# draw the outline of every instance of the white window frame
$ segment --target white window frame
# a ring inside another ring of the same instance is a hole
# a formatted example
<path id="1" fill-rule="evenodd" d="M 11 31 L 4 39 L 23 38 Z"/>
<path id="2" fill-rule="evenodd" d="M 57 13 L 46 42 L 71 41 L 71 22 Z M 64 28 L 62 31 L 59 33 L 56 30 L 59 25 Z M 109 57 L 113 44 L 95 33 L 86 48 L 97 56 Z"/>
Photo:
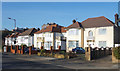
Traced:
<path id="1" fill-rule="evenodd" d="M 106 47 L 107 45 L 107 41 L 99 41 L 98 44 L 99 47 Z"/>
<path id="2" fill-rule="evenodd" d="M 68 47 L 70 48 L 75 47 L 79 47 L 79 41 L 68 41 Z"/>
<path id="3" fill-rule="evenodd" d="M 107 33 L 107 29 L 105 28 L 100 29 L 98 31 L 99 35 L 105 35 Z M 104 32 L 103 33 L 103 31 L 104 31 Z"/>

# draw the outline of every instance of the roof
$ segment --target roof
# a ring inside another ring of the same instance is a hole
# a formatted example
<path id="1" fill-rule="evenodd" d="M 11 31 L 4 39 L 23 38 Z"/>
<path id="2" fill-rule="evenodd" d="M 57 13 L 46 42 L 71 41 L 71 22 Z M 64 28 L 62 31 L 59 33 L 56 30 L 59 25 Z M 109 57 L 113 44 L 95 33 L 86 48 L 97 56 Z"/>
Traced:
<path id="1" fill-rule="evenodd" d="M 82 26 L 80 22 L 74 22 L 76 23 L 72 22 L 74 23 L 69 26 L 65 28 L 67 29 L 72 28 L 81 28 Z"/>
<path id="2" fill-rule="evenodd" d="M 10 35 L 7 35 L 6 38 L 10 37 Z"/>
<path id="3" fill-rule="evenodd" d="M 21 36 L 29 35 L 33 36 L 35 32 L 36 32 L 38 31 L 34 28 L 30 28 L 32 29 L 29 29 L 18 35 Z"/>
<path id="4" fill-rule="evenodd" d="M 6 38 L 11 37 L 16 37 L 21 33 L 16 32 L 16 33 L 6 36 Z"/>
<path id="5" fill-rule="evenodd" d="M 95 27 L 99 27 L 112 26 L 114 25 L 114 23 L 105 17 L 103 16 L 99 16 L 101 17 L 89 18 L 82 22 L 81 23 L 84 28 L 90 28 Z"/>
<path id="6" fill-rule="evenodd" d="M 45 32 L 60 32 L 58 33 L 62 32 L 66 32 L 63 26 L 60 26 L 56 24 L 52 25 L 50 25 L 45 28 L 44 28 L 34 34 L 37 34 Z"/>
<path id="7" fill-rule="evenodd" d="M 62 33 L 66 32 L 67 30 L 64 29 L 67 27 L 62 27 L 61 30 Z"/>
<path id="8" fill-rule="evenodd" d="M 19 37 L 17 36 L 21 33 L 18 33 L 18 32 L 14 34 L 13 37 Z"/>

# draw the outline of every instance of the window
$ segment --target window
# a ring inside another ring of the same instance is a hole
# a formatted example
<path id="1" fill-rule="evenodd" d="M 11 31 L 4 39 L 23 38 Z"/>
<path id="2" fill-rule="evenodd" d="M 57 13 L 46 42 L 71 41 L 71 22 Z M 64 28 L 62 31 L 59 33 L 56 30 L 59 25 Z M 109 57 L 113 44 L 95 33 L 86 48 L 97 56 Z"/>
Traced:
<path id="1" fill-rule="evenodd" d="M 76 42 L 76 47 L 80 46 L 79 45 L 79 42 L 77 40 Z"/>
<path id="2" fill-rule="evenodd" d="M 23 38 L 26 39 L 28 39 L 28 37 Z"/>
<path id="3" fill-rule="evenodd" d="M 88 34 L 88 36 L 93 36 L 93 32 L 91 31 L 89 31 Z"/>
<path id="4" fill-rule="evenodd" d="M 23 42 L 24 38 L 22 36 L 21 38 L 21 42 Z"/>
<path id="5" fill-rule="evenodd" d="M 70 30 L 69 30 L 68 34 L 71 35 L 79 35 L 79 30 L 77 29 L 72 29 Z"/>
<path id="6" fill-rule="evenodd" d="M 99 47 L 106 47 L 106 41 L 99 41 Z"/>
<path id="7" fill-rule="evenodd" d="M 69 41 L 68 44 L 69 49 L 71 47 L 78 47 L 79 46 L 79 42 L 77 41 Z"/>
<path id="8" fill-rule="evenodd" d="M 45 48 L 47 48 L 47 49 L 51 47 L 52 43 L 53 42 L 45 42 Z"/>
<path id="9" fill-rule="evenodd" d="M 45 37 L 51 37 L 51 33 L 47 33 L 46 35 L 45 33 Z"/>
<path id="10" fill-rule="evenodd" d="M 99 29 L 99 34 L 101 35 L 106 34 L 106 29 Z"/>

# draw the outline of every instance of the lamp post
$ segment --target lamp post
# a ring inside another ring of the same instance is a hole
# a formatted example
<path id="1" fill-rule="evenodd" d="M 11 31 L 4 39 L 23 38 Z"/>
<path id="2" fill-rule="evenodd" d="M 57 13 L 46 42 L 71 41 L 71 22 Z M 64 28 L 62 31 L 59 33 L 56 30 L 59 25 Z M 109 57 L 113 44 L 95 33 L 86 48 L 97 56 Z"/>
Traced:
<path id="1" fill-rule="evenodd" d="M 14 20 L 15 27 L 16 29 L 16 19 L 10 18 L 10 17 L 7 19 Z"/>
<path id="2" fill-rule="evenodd" d="M 15 28 L 15 35 L 16 33 L 16 19 L 15 19 L 8 17 L 8 19 L 13 20 L 14 20 Z M 15 39 L 14 44 L 16 44 L 16 36 Z"/>

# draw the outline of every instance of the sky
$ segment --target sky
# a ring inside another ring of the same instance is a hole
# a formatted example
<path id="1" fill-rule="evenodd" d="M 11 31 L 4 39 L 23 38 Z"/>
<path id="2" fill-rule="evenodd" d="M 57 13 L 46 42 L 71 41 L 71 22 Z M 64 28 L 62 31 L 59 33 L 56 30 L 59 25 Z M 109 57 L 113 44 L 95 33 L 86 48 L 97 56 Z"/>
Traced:
<path id="1" fill-rule="evenodd" d="M 104 16 L 114 22 L 114 16 L 117 12 L 118 14 L 118 3 L 116 2 L 3 2 L 2 5 L 2 29 L 6 28 L 10 30 L 14 28 L 14 22 L 13 20 L 9 20 L 8 17 L 10 17 L 16 19 L 16 21 L 17 27 L 24 28 L 24 27 L 33 28 L 41 28 L 42 25 L 45 24 L 52 22 L 54 22 L 58 24 L 66 27 L 72 24 L 72 20 L 75 19 L 80 22 L 81 22 L 87 19 L 88 18 L 103 16 Z"/>
<path id="2" fill-rule="evenodd" d="M 1 0 L 4 2 L 29 2 L 27 1 L 32 2 L 118 2 L 120 0 Z"/>

